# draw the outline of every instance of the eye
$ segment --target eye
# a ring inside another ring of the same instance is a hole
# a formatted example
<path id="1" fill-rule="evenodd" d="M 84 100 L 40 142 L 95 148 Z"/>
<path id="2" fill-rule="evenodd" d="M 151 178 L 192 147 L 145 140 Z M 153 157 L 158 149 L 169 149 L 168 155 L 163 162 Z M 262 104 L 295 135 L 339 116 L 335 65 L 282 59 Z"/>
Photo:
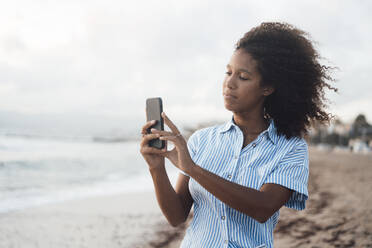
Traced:
<path id="1" fill-rule="evenodd" d="M 240 76 L 238 77 L 242 80 L 248 80 L 248 78 L 245 78 Z"/>
<path id="2" fill-rule="evenodd" d="M 228 71 L 224 73 L 227 75 L 231 75 L 232 73 Z"/>

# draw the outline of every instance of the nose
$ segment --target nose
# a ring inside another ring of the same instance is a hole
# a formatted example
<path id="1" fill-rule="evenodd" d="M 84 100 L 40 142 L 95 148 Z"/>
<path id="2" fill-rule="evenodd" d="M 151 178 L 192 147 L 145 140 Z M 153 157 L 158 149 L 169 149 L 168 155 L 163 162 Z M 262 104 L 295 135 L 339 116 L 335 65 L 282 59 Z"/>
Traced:
<path id="1" fill-rule="evenodd" d="M 235 77 L 231 75 L 225 78 L 225 83 L 226 87 L 228 87 L 230 89 L 235 89 L 236 87 L 236 83 L 234 78 Z"/>

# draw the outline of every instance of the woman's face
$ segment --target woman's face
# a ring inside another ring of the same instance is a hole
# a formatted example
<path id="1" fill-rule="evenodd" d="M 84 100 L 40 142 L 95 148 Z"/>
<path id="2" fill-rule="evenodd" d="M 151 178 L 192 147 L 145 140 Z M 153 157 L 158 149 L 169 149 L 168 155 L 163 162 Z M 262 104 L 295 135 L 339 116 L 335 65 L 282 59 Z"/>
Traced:
<path id="1" fill-rule="evenodd" d="M 252 58 L 250 54 L 240 49 L 234 52 L 227 67 L 226 75 L 223 84 L 223 92 L 225 108 L 235 113 L 250 112 L 256 110 L 261 111 L 263 107 L 263 103 L 266 96 L 272 93 L 272 90 L 266 87 L 261 87 L 260 83 L 261 77 L 257 69 L 257 62 Z"/>

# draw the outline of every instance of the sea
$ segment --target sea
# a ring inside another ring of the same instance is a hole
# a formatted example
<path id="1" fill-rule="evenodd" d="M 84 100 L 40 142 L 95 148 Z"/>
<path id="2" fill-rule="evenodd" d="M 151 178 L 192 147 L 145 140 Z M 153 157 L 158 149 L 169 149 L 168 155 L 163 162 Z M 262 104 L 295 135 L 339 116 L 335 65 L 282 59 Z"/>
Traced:
<path id="1" fill-rule="evenodd" d="M 104 140 L 91 137 L 78 138 L 29 136 L 23 135 L 10 135 L 0 134 L 0 213 L 4 213 L 52 203 L 103 195 L 153 191 L 153 184 L 145 161 L 139 151 L 139 140 Z M 174 185 L 179 171 L 166 160 L 166 166 L 170 180 Z"/>

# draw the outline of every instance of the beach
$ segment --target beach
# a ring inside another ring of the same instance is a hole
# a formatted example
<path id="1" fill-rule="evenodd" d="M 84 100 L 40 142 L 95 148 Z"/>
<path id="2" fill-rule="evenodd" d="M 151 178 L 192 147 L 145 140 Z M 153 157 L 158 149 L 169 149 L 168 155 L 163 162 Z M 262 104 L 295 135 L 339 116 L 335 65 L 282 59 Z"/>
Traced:
<path id="1" fill-rule="evenodd" d="M 167 223 L 158 206 L 153 192 L 138 192 L 136 193 L 115 194 L 48 204 L 0 214 L 0 247 L 4 248 L 33 247 L 45 248 L 54 247 L 137 247 L 141 248 L 162 247 L 171 248 L 179 247 L 187 224 L 174 228 Z M 310 148 L 310 160 L 309 197 L 306 210 L 302 211 L 296 211 L 285 208 L 281 209 L 280 219 L 274 234 L 274 241 L 275 247 L 372 247 L 372 154 L 353 154 L 347 151 L 321 151 L 315 148 Z"/>
<path id="2" fill-rule="evenodd" d="M 282 208 L 280 218 L 274 234 L 275 247 L 310 247 L 314 248 L 319 247 L 372 247 L 372 154 L 354 154 L 344 150 L 322 151 L 314 148 L 310 148 L 309 200 L 307 202 L 306 210 L 297 212 L 286 208 Z"/>
<path id="3" fill-rule="evenodd" d="M 20 211 L 15 211 L 8 213 L 0 214 L 0 247 L 39 247 L 41 248 L 54 247 L 163 247 L 179 237 L 177 234 L 185 228 L 173 228 L 166 224 L 165 220 L 156 204 L 156 200 L 153 193 L 148 192 L 97 197 L 70 201 L 62 203 L 51 204 Z"/>

